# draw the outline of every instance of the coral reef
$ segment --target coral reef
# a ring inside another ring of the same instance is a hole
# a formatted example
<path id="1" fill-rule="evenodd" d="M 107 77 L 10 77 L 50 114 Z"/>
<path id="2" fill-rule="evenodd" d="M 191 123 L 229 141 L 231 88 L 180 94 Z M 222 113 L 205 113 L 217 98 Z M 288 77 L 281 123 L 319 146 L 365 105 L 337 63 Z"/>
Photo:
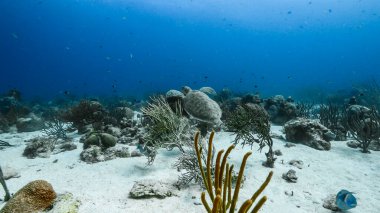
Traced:
<path id="1" fill-rule="evenodd" d="M 46 121 L 44 127 L 42 131 L 43 132 L 48 136 L 54 137 L 57 139 L 64 139 L 64 140 L 68 139 L 67 133 L 68 127 L 66 127 L 64 122 L 59 119 L 58 117 L 54 117 L 51 121 Z"/>
<path id="2" fill-rule="evenodd" d="M 37 137 L 27 141 L 28 143 L 24 150 L 23 155 L 24 156 L 30 159 L 37 158 L 35 157 L 47 158 L 50 156 L 54 149 L 56 142 L 57 141 L 53 138 L 49 137 Z"/>
<path id="3" fill-rule="evenodd" d="M 259 148 L 260 152 L 265 146 L 268 146 L 268 152 L 266 153 L 267 161 L 262 165 L 269 167 L 274 167 L 274 162 L 276 159 L 273 153 L 273 141 L 270 134 L 270 126 L 269 117 L 266 111 L 260 105 L 254 104 L 249 103 L 242 106 L 238 106 L 236 110 L 227 118 L 226 125 L 229 131 L 233 131 L 236 136 L 234 142 L 234 144 L 250 145 L 251 149 L 255 143 L 259 144 Z"/>
<path id="4" fill-rule="evenodd" d="M 347 110 L 347 125 L 351 134 L 354 138 L 358 142 L 362 152 L 365 153 L 369 153 L 369 147 L 372 141 L 379 141 L 380 135 L 380 117 L 375 107 L 373 107 L 370 109 L 357 105 L 351 105 Z"/>
<path id="5" fill-rule="evenodd" d="M 316 117 L 314 114 L 313 107 L 314 109 L 315 104 L 311 102 L 299 102 L 296 104 L 297 112 L 297 117 L 301 117 L 305 118 L 312 119 Z"/>
<path id="6" fill-rule="evenodd" d="M 202 183 L 202 177 L 199 169 L 198 164 L 197 158 L 195 152 L 192 150 L 182 153 L 181 155 L 175 163 L 174 166 L 179 172 L 180 170 L 181 174 L 178 180 L 176 185 L 180 188 L 181 187 L 189 185 L 189 183 L 193 181 L 196 183 Z M 181 171 L 185 170 L 182 173 Z M 201 158 L 204 159 L 204 157 Z"/>
<path id="7" fill-rule="evenodd" d="M 145 107 L 140 110 L 144 113 L 150 123 L 146 126 L 147 134 L 144 140 L 145 140 L 144 149 L 148 149 L 152 150 L 148 157 L 148 162 L 149 164 L 153 163 L 155 156 L 157 148 L 166 148 L 170 150 L 175 147 L 179 148 L 183 153 L 184 149 L 184 143 L 189 137 L 190 124 L 188 119 L 177 113 L 173 111 L 162 95 L 158 97 L 152 98 L 152 103 L 150 103 Z"/>
<path id="8" fill-rule="evenodd" d="M 78 147 L 69 139 L 64 140 L 62 139 L 57 139 L 53 137 L 38 137 L 25 141 L 28 143 L 24 150 L 23 155 L 24 156 L 30 159 L 37 158 L 35 157 L 45 158 L 49 158 L 51 154 L 57 154 L 66 151 L 68 151 L 76 149 Z"/>
<path id="9" fill-rule="evenodd" d="M 319 119 L 322 125 L 323 125 L 332 131 L 336 136 L 335 140 L 340 140 L 342 141 L 348 139 L 346 138 L 347 132 L 347 128 L 345 127 L 346 119 L 346 115 L 345 110 L 343 105 L 335 104 L 331 102 L 327 103 L 329 104 L 321 104 L 319 108 Z"/>
<path id="10" fill-rule="evenodd" d="M 225 212 L 229 209 L 229 212 L 234 212 L 238 199 L 241 182 L 245 168 L 246 162 L 251 153 L 251 151 L 244 155 L 242 163 L 239 172 L 235 189 L 232 194 L 232 180 L 231 180 L 233 168 L 234 166 L 229 164 L 227 160 L 229 153 L 234 149 L 234 145 L 229 147 L 223 156 L 224 149 L 218 152 L 215 164 L 215 171 L 214 180 L 212 180 L 211 169 L 211 165 L 212 147 L 214 132 L 212 132 L 209 139 L 207 159 L 205 169 L 203 166 L 201 156 L 202 148 L 199 148 L 199 132 L 195 135 L 194 144 L 197 155 L 198 163 L 206 190 L 212 203 L 211 207 L 206 200 L 206 193 L 202 191 L 201 198 L 202 202 L 207 212 Z M 273 172 L 271 171 L 265 181 L 257 191 L 253 195 L 250 199 L 246 200 L 239 209 L 239 212 L 248 212 L 258 197 L 266 187 L 272 178 Z M 258 212 L 259 210 L 267 200 L 267 196 L 265 196 L 259 200 L 252 210 L 252 212 Z"/>
<path id="11" fill-rule="evenodd" d="M 101 123 L 105 116 L 105 110 L 102 105 L 98 102 L 96 101 L 82 100 L 80 103 L 72 107 L 68 110 L 62 114 L 62 118 L 67 122 L 72 122 L 74 127 L 77 128 L 79 133 L 84 133 L 87 131 L 85 127 L 88 125 L 97 123 Z"/>
<path id="12" fill-rule="evenodd" d="M 335 138 L 335 134 L 333 133 L 327 128 L 321 124 L 316 120 L 307 119 L 303 118 L 297 118 L 287 122 L 284 126 L 284 128 L 287 140 L 296 143 L 301 143 L 303 144 L 319 150 L 331 150 L 331 145 L 329 141 L 333 140 Z"/>
<path id="13" fill-rule="evenodd" d="M 117 142 L 117 138 L 110 134 L 106 133 L 95 132 L 91 132 L 91 133 L 85 136 L 85 138 L 83 148 L 86 149 L 92 145 L 95 145 L 100 147 L 103 149 L 107 149 L 107 148 L 115 146 Z"/>
<path id="14" fill-rule="evenodd" d="M 286 100 L 283 96 L 279 95 L 277 95 L 273 97 L 265 100 L 264 103 L 264 107 L 267 111 L 269 113 L 270 119 L 274 124 L 281 125 L 285 124 L 288 121 L 292 119 L 297 117 L 297 108 L 294 102 L 290 99 Z"/>
<path id="15" fill-rule="evenodd" d="M 353 89 L 352 93 L 354 96 L 357 102 L 354 104 L 358 104 L 366 106 L 374 106 L 378 109 L 380 109 L 380 86 L 377 80 L 374 77 L 374 79 L 354 85 L 353 84 Z"/>
<path id="16" fill-rule="evenodd" d="M 102 149 L 101 147 L 94 145 L 92 145 L 82 151 L 80 155 L 80 159 L 85 162 L 90 164 L 105 161 L 112 160 L 118 158 L 126 158 L 131 157 L 131 154 L 128 147 L 124 145 L 118 145 L 106 149 Z"/>
<path id="17" fill-rule="evenodd" d="M 28 107 L 22 104 L 19 100 L 14 97 L 10 96 L 6 96 L 1 98 L 0 99 L 0 114 L 2 114 L 7 120 L 10 124 L 14 124 L 16 123 L 18 118 L 24 117 L 28 115 L 31 111 Z"/>
<path id="18" fill-rule="evenodd" d="M 119 126 L 123 128 L 130 127 L 134 126 L 133 125 L 133 122 L 132 122 L 134 114 L 134 111 L 128 107 L 116 107 L 110 110 L 110 117 L 114 118 Z"/>
<path id="19" fill-rule="evenodd" d="M 9 124 L 7 119 L 0 113 L 0 134 L 8 131 L 9 129 Z"/>
<path id="20" fill-rule="evenodd" d="M 27 117 L 18 118 L 16 123 L 17 131 L 20 132 L 31 132 L 41 130 L 44 128 L 44 123 L 43 119 L 42 119 L 33 113 L 31 113 L 26 116 Z"/>
<path id="21" fill-rule="evenodd" d="M 241 103 L 242 105 L 250 103 L 253 104 L 258 104 L 262 103 L 262 99 L 260 98 L 259 94 L 248 94 L 244 95 L 241 99 Z"/>
<path id="22" fill-rule="evenodd" d="M 230 89 L 226 88 L 223 88 L 222 90 L 218 92 L 215 98 L 215 100 L 216 100 L 221 104 L 222 104 L 226 101 L 230 100 L 233 96 L 233 95 Z"/>
<path id="23" fill-rule="evenodd" d="M 37 180 L 29 183 L 19 190 L 6 204 L 0 211 L 0 213 L 19 213 L 21 212 L 26 213 L 30 213 L 42 211 L 46 209 L 52 205 L 56 197 L 56 194 L 51 184 L 46 181 L 42 180 Z"/>

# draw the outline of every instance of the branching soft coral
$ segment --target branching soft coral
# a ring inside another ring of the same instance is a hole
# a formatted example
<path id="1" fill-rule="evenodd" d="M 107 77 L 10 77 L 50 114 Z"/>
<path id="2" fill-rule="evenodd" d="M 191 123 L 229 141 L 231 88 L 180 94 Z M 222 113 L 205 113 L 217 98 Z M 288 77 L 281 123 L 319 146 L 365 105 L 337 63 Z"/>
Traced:
<path id="1" fill-rule="evenodd" d="M 226 126 L 227 124 L 228 129 L 236 134 L 234 144 L 241 143 L 243 146 L 247 144 L 251 146 L 251 150 L 255 143 L 259 144 L 259 149 L 260 151 L 267 145 L 269 149 L 266 154 L 267 160 L 263 165 L 269 167 L 273 167 L 275 159 L 273 152 L 273 141 L 270 135 L 270 129 L 271 125 L 269 120 L 269 116 L 266 112 L 261 106 L 254 104 L 245 104 L 245 105 L 237 107 L 235 111 L 231 113 L 231 114 L 227 119 Z"/>
<path id="2" fill-rule="evenodd" d="M 151 147 L 149 148 L 155 150 L 162 147 L 166 148 L 170 150 L 177 146 L 183 153 L 184 151 L 183 145 L 185 145 L 183 141 L 188 141 L 184 138 L 189 134 L 190 124 L 188 119 L 177 113 L 173 111 L 162 95 L 158 97 L 153 97 L 152 102 L 142 109 L 143 114 L 148 118 L 150 122 L 147 128 L 146 146 Z M 182 110 L 178 110 L 179 113 Z"/>
<path id="3" fill-rule="evenodd" d="M 349 130 L 352 135 L 360 144 L 361 151 L 364 153 L 370 153 L 369 148 L 369 146 L 372 141 L 379 140 L 380 136 L 380 116 L 377 111 L 375 107 L 372 107 L 367 113 L 363 114 L 353 114 L 348 116 L 348 120 L 347 125 L 348 123 Z"/>

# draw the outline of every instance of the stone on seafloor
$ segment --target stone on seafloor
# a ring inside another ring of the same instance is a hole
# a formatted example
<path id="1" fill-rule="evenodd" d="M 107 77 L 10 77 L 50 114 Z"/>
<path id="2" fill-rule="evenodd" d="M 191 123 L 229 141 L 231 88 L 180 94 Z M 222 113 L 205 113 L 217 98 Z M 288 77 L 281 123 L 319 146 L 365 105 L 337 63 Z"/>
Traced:
<path id="1" fill-rule="evenodd" d="M 285 172 L 282 176 L 282 178 L 289 182 L 291 182 L 296 183 L 298 178 L 296 175 L 296 171 L 291 169 L 292 170 L 289 170 L 286 174 Z"/>
<path id="2" fill-rule="evenodd" d="M 64 193 L 66 194 L 62 194 L 58 195 L 56 200 L 53 205 L 53 208 L 50 210 L 45 213 L 76 213 L 79 211 L 79 207 L 81 204 L 80 200 L 79 200 L 75 198 L 74 197 L 72 193 Z"/>
<path id="3" fill-rule="evenodd" d="M 13 178 L 19 178 L 20 176 L 19 172 L 13 168 L 8 166 L 6 166 L 2 168 L 3 174 L 4 181 L 5 180 L 7 180 Z"/>
<path id="4" fill-rule="evenodd" d="M 130 196 L 133 198 L 147 198 L 154 197 L 164 199 L 162 198 L 170 197 L 176 194 L 176 189 L 171 185 L 170 184 L 155 180 L 140 180 L 142 181 L 137 181 L 133 186 L 130 192 Z"/>
<path id="5" fill-rule="evenodd" d="M 336 204 L 336 195 L 332 194 L 331 194 L 323 200 L 323 207 L 332 211 L 339 211 L 339 209 L 337 205 Z"/>
<path id="6" fill-rule="evenodd" d="M 298 168 L 298 169 L 302 169 L 304 164 L 303 165 L 303 161 L 301 160 L 291 160 L 289 163 L 289 164 Z"/>

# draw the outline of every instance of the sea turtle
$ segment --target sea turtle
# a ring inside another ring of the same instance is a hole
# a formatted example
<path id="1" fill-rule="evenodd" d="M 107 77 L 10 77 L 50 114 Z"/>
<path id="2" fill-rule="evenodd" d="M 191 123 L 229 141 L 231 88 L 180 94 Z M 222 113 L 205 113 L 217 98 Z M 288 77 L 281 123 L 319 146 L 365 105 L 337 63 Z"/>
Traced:
<path id="1" fill-rule="evenodd" d="M 192 90 L 189 86 L 183 87 L 183 92 L 185 95 L 183 102 L 185 111 L 192 117 L 197 120 L 210 124 L 216 125 L 220 125 L 222 123 L 221 119 L 222 111 L 220 107 L 217 102 L 208 97 L 205 93 L 197 90 Z"/>

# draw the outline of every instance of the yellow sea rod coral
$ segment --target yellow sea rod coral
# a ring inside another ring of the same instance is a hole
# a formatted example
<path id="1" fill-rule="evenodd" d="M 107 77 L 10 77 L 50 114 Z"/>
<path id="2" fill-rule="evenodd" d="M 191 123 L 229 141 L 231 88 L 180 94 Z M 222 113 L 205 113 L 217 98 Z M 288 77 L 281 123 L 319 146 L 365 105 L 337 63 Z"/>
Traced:
<path id="1" fill-rule="evenodd" d="M 212 156 L 212 147 L 214 132 L 212 132 L 209 139 L 207 160 L 205 170 L 203 166 L 201 156 L 202 148 L 199 148 L 198 141 L 199 143 L 199 131 L 195 137 L 194 143 L 198 161 L 199 168 L 200 168 L 206 190 L 213 205 L 209 205 L 206 199 L 206 193 L 202 191 L 201 198 L 202 202 L 208 213 L 224 213 L 228 212 L 233 213 L 235 209 L 238 199 L 240 187 L 246 163 L 247 159 L 253 153 L 249 152 L 244 155 L 242 163 L 239 172 L 235 190 L 232 192 L 232 178 L 233 165 L 229 165 L 227 158 L 234 147 L 234 145 L 230 145 L 223 157 L 224 150 L 220 150 L 217 155 L 215 166 L 214 180 L 212 180 L 211 162 Z M 264 182 L 258 190 L 253 194 L 251 198 L 245 201 L 241 206 L 238 211 L 240 213 L 248 212 L 255 202 L 258 197 L 266 187 L 272 178 L 273 172 L 271 171 Z M 256 204 L 250 212 L 255 213 L 263 206 L 267 199 L 264 195 Z"/>

